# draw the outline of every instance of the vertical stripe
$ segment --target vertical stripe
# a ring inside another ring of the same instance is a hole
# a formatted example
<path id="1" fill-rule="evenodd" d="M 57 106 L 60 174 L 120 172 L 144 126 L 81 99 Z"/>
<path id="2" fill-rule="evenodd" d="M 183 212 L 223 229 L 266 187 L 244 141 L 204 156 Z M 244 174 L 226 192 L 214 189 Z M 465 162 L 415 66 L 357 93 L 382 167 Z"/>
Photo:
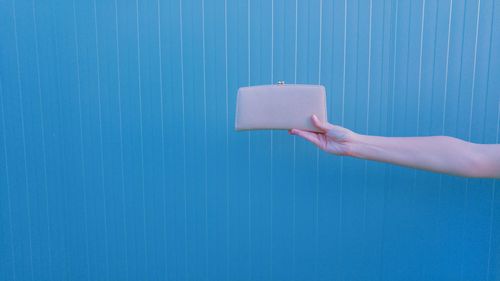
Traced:
<path id="1" fill-rule="evenodd" d="M 248 135 L 248 188 L 249 186 L 248 193 L 248 231 L 249 247 L 248 251 L 249 273 L 249 277 L 248 275 L 249 280 L 252 280 L 252 261 L 251 257 L 252 241 L 252 226 L 251 222 L 252 218 L 252 211 L 251 204 L 252 206 L 251 195 L 252 190 L 251 171 L 251 133 L 249 130 Z M 251 23 L 251 2 L 252 1 L 248 0 L 247 5 L 247 35 L 248 67 L 248 86 L 252 85 L 251 84 L 251 63 L 250 65 L 251 57 L 250 39 Z"/>
<path id="2" fill-rule="evenodd" d="M 115 35 L 116 49 L 117 69 L 118 89 L 118 105 L 119 127 L 120 149 L 120 162 L 121 192 L 122 199 L 121 197 L 122 204 L 121 209 L 122 215 L 124 222 L 124 228 L 123 226 L 125 245 L 124 244 L 125 257 L 125 272 L 126 280 L 128 280 L 129 270 L 128 246 L 127 219 L 125 203 L 125 187 L 124 164 L 123 137 L 123 127 L 122 104 L 121 100 L 122 96 L 121 87 L 120 56 L 120 52 L 118 34 L 119 30 L 118 21 L 118 15 L 117 0 L 114 0 L 115 16 L 115 27 L 116 31 Z"/>
<path id="3" fill-rule="evenodd" d="M 471 138 L 472 123 L 475 88 L 476 72 L 477 52 L 477 48 L 479 28 L 479 24 L 481 5 L 481 0 L 479 0 L 478 3 L 476 22 L 475 36 L 474 51 L 473 65 L 472 76 L 472 83 L 470 104 L 469 121 L 469 125 L 467 139 L 470 142 Z M 469 185 L 470 181 L 468 177 L 466 180 L 464 200 L 464 211 L 462 231 L 462 253 L 460 267 L 460 280 L 463 280 L 464 269 L 465 249 L 465 237 L 466 217 L 468 206 L 468 201 Z M 465 27 L 465 21 L 464 24 Z"/>
<path id="4" fill-rule="evenodd" d="M 270 134 L 270 250 L 270 275 L 271 281 L 273 278 L 273 200 L 274 180 L 273 171 L 274 173 L 273 167 L 274 163 L 273 150 L 273 132 L 271 129 Z M 274 0 L 271 0 L 271 84 L 275 83 L 274 82 Z"/>
<path id="5" fill-rule="evenodd" d="M 14 25 L 15 50 L 16 52 L 16 66 L 17 72 L 16 74 L 17 78 L 18 94 L 20 102 L 20 121 L 22 137 L 23 157 L 24 179 L 25 188 L 26 194 L 26 205 L 28 217 L 27 225 L 28 224 L 29 252 L 30 256 L 29 259 L 31 279 L 34 280 L 33 258 L 32 239 L 32 231 L 31 226 L 32 222 L 31 213 L 30 191 L 28 177 L 26 145 L 25 128 L 24 114 L 23 97 L 23 91 L 21 79 L 21 72 L 20 67 L 18 35 L 17 28 L 16 11 L 15 0 L 12 0 L 12 9 Z"/>
<path id="6" fill-rule="evenodd" d="M 5 159 L 5 165 L 6 185 L 5 187 L 7 191 L 7 205 L 9 226 L 10 244 L 11 255 L 12 265 L 12 274 L 13 280 L 16 280 L 16 271 L 15 273 L 16 263 L 14 253 L 14 233 L 12 223 L 12 210 L 11 195 L 10 191 L 11 187 L 10 181 L 8 160 L 7 147 L 7 142 L 6 135 L 7 134 L 3 133 L 3 151 Z M 5 125 L 5 119 L 4 108 L 3 95 L 2 82 L 0 79 L 0 106 L 2 121 L 2 127 L 5 131 L 6 126 Z"/>
<path id="7" fill-rule="evenodd" d="M 75 41 L 74 41 L 76 53 L 76 68 L 77 84 L 78 106 L 79 125 L 80 129 L 80 149 L 81 171 L 83 182 L 83 194 L 84 218 L 85 239 L 86 261 L 87 281 L 91 280 L 90 279 L 90 266 L 89 243 L 88 225 L 87 194 L 87 186 L 86 171 L 85 166 L 86 164 L 84 155 L 85 155 L 83 135 L 83 121 L 82 114 L 83 116 L 82 108 L 81 95 L 82 97 L 81 90 L 80 65 L 79 58 L 80 54 L 79 45 L 77 24 L 76 17 L 76 9 L 75 0 L 73 0 L 73 13 Z"/>
<path id="8" fill-rule="evenodd" d="M 493 226 L 495 214 L 494 209 L 495 211 L 495 205 L 496 185 L 498 181 L 499 180 L 495 179 L 493 181 L 492 187 L 492 191 L 490 209 L 489 235 L 488 248 L 487 270 L 486 272 L 487 280 L 490 281 L 491 261 L 492 255 L 495 255 L 492 252 L 493 230 Z M 496 135 L 496 139 L 495 143 L 497 144 L 499 143 L 500 123 L 500 103 L 499 101 L 498 108 L 497 119 L 497 123 L 496 128 L 497 126 Z M 493 12 L 494 8 L 492 8 Z"/>
<path id="9" fill-rule="evenodd" d="M 103 142 L 102 116 L 101 93 L 100 63 L 99 50 L 99 45 L 97 25 L 96 0 L 93 1 L 94 23 L 95 38 L 96 54 L 96 64 L 97 84 L 98 106 L 98 118 L 99 134 L 100 156 L 100 176 L 102 192 L 103 199 L 104 205 L 103 211 L 104 225 L 104 236 L 106 271 L 106 280 L 109 280 L 109 260 L 108 237 L 108 226 L 106 197 L 104 175 Z"/>
<path id="10" fill-rule="evenodd" d="M 346 74 L 346 53 L 347 31 L 347 0 L 344 0 L 344 19 L 343 58 L 343 63 L 342 86 L 342 96 L 341 119 L 341 126 L 345 126 L 345 96 Z M 340 163 L 340 179 L 339 202 L 339 223 L 338 238 L 339 236 L 338 245 L 340 261 L 342 261 L 343 256 L 343 252 L 342 248 L 343 242 L 342 236 L 343 228 L 343 199 L 344 177 L 344 158 L 341 158 Z M 343 280 L 344 278 L 344 270 L 341 265 L 341 270 L 340 275 Z"/>
<path id="11" fill-rule="evenodd" d="M 420 36 L 420 44 L 419 65 L 418 85 L 417 108 L 417 135 L 419 135 L 420 129 L 420 111 L 421 95 L 422 65 L 423 43 L 424 34 L 425 14 L 425 8 L 426 2 L 427 1 L 423 0 L 422 11 L 421 29 Z"/>
<path id="12" fill-rule="evenodd" d="M 226 155 L 225 162 L 225 181 L 226 189 L 225 187 L 226 197 L 226 205 L 225 203 L 226 211 L 226 281 L 230 280 L 229 279 L 229 229 L 229 122 L 228 89 L 228 59 L 227 36 L 228 38 L 227 29 L 227 0 L 224 0 L 224 44 L 225 66 L 225 74 L 224 72 L 225 80 L 225 115 L 226 119 L 225 130 L 225 151 Z"/>
<path id="13" fill-rule="evenodd" d="M 448 90 L 449 67 L 449 55 L 450 47 L 451 29 L 451 25 L 453 9 L 453 0 L 450 0 L 450 7 L 448 23 L 448 38 L 447 42 L 446 61 L 445 79 L 444 98 L 443 107 L 443 111 L 442 120 L 443 118 L 442 127 L 442 133 L 443 135 L 445 131 L 446 111 L 447 96 Z"/>
<path id="14" fill-rule="evenodd" d="M 297 175 L 296 170 L 296 138 L 293 138 L 293 161 L 292 165 L 293 171 L 293 177 L 292 189 L 293 194 L 292 199 L 292 247 L 292 274 L 293 280 L 295 280 L 296 256 L 296 179 Z M 298 50 L 297 46 L 298 38 L 297 39 L 298 31 L 298 0 L 295 0 L 295 22 L 294 45 L 294 84 L 298 83 L 297 82 L 297 58 Z"/>
<path id="15" fill-rule="evenodd" d="M 43 176 L 43 183 L 45 199 L 45 215 L 47 222 L 48 246 L 48 254 L 49 276 L 50 280 L 53 280 L 52 269 L 53 271 L 52 260 L 52 256 L 51 229 L 50 225 L 51 223 L 51 219 L 49 209 L 49 201 L 47 175 L 47 165 L 45 133 L 45 116 L 43 107 L 42 96 L 41 84 L 40 65 L 39 50 L 38 33 L 36 12 L 35 1 L 33 0 L 32 3 L 32 15 L 34 24 L 33 28 L 34 32 L 35 44 L 34 48 L 35 52 L 35 56 L 37 79 L 38 94 L 40 111 L 40 121 L 42 154 Z"/>
<path id="16" fill-rule="evenodd" d="M 453 9 L 453 0 L 450 0 L 450 6 L 448 18 L 448 35 L 447 39 L 446 58 L 444 89 L 443 98 L 442 121 L 441 134 L 444 135 L 445 133 L 446 109 L 447 97 L 448 89 L 449 67 L 449 60 L 451 32 L 451 25 Z M 443 185 L 443 175 L 440 175 L 439 179 L 438 192 L 438 206 L 442 205 L 441 204 L 441 196 Z M 437 222 L 436 227 L 440 224 Z"/>
<path id="17" fill-rule="evenodd" d="M 473 70 L 471 94 L 470 104 L 469 119 L 469 123 L 468 136 L 467 140 L 470 141 L 471 139 L 472 128 L 473 112 L 474 101 L 475 91 L 476 73 L 477 55 L 477 50 L 479 31 L 479 25 L 481 6 L 481 0 L 478 0 L 478 7 L 476 21 L 475 39 L 474 48 Z"/>
<path id="18" fill-rule="evenodd" d="M 369 31 L 368 38 L 369 36 L 368 43 L 368 67 L 367 71 L 368 75 L 367 82 L 367 96 L 366 117 L 366 134 L 369 134 L 369 128 L 370 106 L 371 84 L 371 62 L 372 40 L 372 0 L 369 0 Z M 367 183 L 368 164 L 368 160 L 365 160 L 364 163 L 363 198 L 363 232 L 367 231 L 366 230 L 367 194 L 367 189 L 368 181 Z"/>
<path id="19" fill-rule="evenodd" d="M 180 40 L 181 74 L 181 101 L 182 123 L 182 142 L 183 157 L 182 161 L 183 171 L 183 187 L 184 195 L 183 193 L 184 205 L 184 243 L 185 247 L 184 252 L 184 268 L 185 278 L 188 278 L 188 256 L 187 221 L 187 199 L 186 172 L 186 133 L 185 110 L 184 75 L 184 62 L 183 39 L 183 18 L 182 14 L 183 10 L 182 1 L 184 0 L 179 0 L 179 18 Z"/>
<path id="20" fill-rule="evenodd" d="M 204 194 L 204 205 L 204 227 L 205 231 L 204 235 L 205 243 L 205 278 L 208 279 L 208 174 L 208 166 L 207 168 L 208 161 L 207 128 L 207 109 L 206 86 L 206 62 L 205 39 L 205 1 L 203 0 L 201 1 L 202 11 L 202 54 L 203 60 L 202 64 L 203 72 L 203 98 L 204 134 Z"/>
<path id="21" fill-rule="evenodd" d="M 492 253 L 493 229 L 495 200 L 496 190 L 496 185 L 498 180 L 494 179 L 492 185 L 491 199 L 489 217 L 490 215 L 489 228 L 488 249 L 487 268 L 486 275 L 488 281 L 490 280 L 491 263 Z M 494 22 L 495 0 L 493 3 L 491 10 L 491 21 L 489 38 L 490 42 L 488 54 L 488 61 L 487 78 L 486 91 L 488 95 L 489 93 L 490 71 L 492 43 L 491 43 L 493 36 Z M 500 101 L 498 101 L 497 114 L 497 118 L 495 142 L 497 144 L 499 143 L 500 121 Z M 486 117 L 483 126 L 483 132 L 486 122 Z"/>

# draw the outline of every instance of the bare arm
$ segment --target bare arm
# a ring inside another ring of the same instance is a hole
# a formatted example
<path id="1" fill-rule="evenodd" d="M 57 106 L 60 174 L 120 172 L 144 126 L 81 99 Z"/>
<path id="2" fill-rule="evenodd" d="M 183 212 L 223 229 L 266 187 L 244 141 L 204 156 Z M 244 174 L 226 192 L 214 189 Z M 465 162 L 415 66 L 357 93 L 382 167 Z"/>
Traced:
<path id="1" fill-rule="evenodd" d="M 289 132 L 300 136 L 312 142 L 325 151 L 338 155 L 342 155 L 394 164 L 414 168 L 467 177 L 500 178 L 500 144 L 477 144 L 446 136 L 416 137 L 385 137 L 361 135 L 344 128 L 330 124 L 321 124 L 319 120 L 313 117 L 313 123 L 324 133 L 313 133 L 294 129 Z"/>

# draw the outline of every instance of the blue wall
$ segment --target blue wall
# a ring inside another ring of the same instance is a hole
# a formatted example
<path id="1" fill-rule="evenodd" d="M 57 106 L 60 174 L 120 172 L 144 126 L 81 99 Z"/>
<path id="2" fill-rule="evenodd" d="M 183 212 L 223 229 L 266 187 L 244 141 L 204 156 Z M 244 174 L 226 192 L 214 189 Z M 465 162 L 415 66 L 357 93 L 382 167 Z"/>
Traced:
<path id="1" fill-rule="evenodd" d="M 384 1 L 272 0 L 233 1 L 217 0 L 146 1 L 78 0 L 0 0 L 0 280 L 459 280 L 500 280 L 500 184 L 492 180 L 466 179 L 328 155 L 282 131 L 234 132 L 233 127 L 237 87 L 277 82 L 323 84 L 327 88 L 329 120 L 361 133 L 394 136 L 446 134 L 481 143 L 499 142 L 500 56 L 500 2 L 495 0 Z"/>

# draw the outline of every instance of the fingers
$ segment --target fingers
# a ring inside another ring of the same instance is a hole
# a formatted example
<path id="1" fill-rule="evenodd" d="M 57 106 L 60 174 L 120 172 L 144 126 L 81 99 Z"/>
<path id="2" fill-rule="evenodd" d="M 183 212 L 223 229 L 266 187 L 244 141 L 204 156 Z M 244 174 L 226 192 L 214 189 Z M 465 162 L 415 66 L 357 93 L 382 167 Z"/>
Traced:
<path id="1" fill-rule="evenodd" d="M 297 129 L 292 129 L 288 132 L 293 135 L 297 135 L 315 144 L 316 145 L 320 146 L 320 141 L 317 133 L 310 132 Z"/>
<path id="2" fill-rule="evenodd" d="M 313 115 L 312 118 L 311 117 L 314 126 L 322 131 L 326 132 L 327 131 L 330 129 L 328 125 L 328 123 L 324 123 L 318 119 L 316 115 Z"/>

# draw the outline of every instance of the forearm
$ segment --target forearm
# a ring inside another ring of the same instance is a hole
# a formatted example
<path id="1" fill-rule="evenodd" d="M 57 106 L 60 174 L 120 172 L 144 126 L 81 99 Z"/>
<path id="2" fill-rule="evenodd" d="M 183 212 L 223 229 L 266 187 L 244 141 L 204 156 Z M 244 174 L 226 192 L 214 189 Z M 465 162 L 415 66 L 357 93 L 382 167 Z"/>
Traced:
<path id="1" fill-rule="evenodd" d="M 414 168 L 455 175 L 470 177 L 500 177 L 500 150 L 498 145 L 481 145 L 463 141 L 458 139 L 444 136 L 424 137 L 405 137 L 405 138 L 358 135 L 355 141 L 351 144 L 350 155 L 359 158 L 390 163 Z"/>

